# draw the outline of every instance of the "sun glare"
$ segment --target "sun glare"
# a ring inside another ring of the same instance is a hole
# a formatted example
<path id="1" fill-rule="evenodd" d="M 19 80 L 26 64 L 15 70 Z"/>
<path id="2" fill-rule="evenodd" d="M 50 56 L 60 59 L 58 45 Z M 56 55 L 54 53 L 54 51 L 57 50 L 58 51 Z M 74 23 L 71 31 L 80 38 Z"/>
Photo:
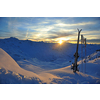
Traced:
<path id="1" fill-rule="evenodd" d="M 61 39 L 59 42 L 60 46 L 63 42 Z"/>

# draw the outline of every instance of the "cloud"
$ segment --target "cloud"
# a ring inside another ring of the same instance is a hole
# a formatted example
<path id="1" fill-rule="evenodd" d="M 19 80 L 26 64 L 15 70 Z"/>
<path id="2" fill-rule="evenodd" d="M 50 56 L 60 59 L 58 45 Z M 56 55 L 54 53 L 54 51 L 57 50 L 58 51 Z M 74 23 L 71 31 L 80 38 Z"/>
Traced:
<path id="1" fill-rule="evenodd" d="M 100 30 L 96 31 L 97 30 L 93 30 L 91 31 L 84 31 L 81 33 L 87 35 L 94 34 L 92 35 L 97 34 L 99 33 L 100 35 Z"/>
<path id="2" fill-rule="evenodd" d="M 44 21 L 42 22 L 38 23 L 40 24 L 48 24 L 50 22 Z"/>
<path id="3" fill-rule="evenodd" d="M 100 39 L 90 39 L 88 40 L 87 41 L 97 42 L 100 42 Z"/>
<path id="4" fill-rule="evenodd" d="M 82 26 L 89 25 L 93 24 L 93 25 L 97 23 L 95 22 L 82 22 L 82 23 L 70 24 L 60 23 L 54 25 L 56 26 L 63 27 L 67 27 L 66 26 L 68 27 L 73 26 Z"/>
<path id="5" fill-rule="evenodd" d="M 100 45 L 100 39 L 90 39 L 86 41 L 88 42 L 86 43 L 99 43 Z"/>
<path id="6" fill-rule="evenodd" d="M 67 32 L 61 31 L 63 32 L 57 31 L 59 32 L 51 32 L 51 34 L 48 34 L 46 38 L 45 36 L 44 38 L 53 39 L 57 38 L 66 37 L 74 35 L 74 33 Z"/>
<path id="7" fill-rule="evenodd" d="M 55 27 L 53 26 L 41 26 L 40 28 L 36 28 L 33 30 L 40 32 L 46 32 L 51 30 Z"/>

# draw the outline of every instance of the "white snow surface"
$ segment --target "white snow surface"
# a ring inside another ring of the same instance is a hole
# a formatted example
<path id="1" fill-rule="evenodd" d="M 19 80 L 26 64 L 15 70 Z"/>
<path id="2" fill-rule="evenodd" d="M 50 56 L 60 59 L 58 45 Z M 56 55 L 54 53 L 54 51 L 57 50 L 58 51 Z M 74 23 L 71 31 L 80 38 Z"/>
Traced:
<path id="1" fill-rule="evenodd" d="M 73 56 L 76 50 L 76 44 L 65 43 L 65 44 L 60 45 L 56 43 L 50 43 L 38 42 L 34 42 L 27 40 L 19 40 L 15 38 L 11 37 L 11 38 L 4 39 L 0 39 L 0 83 L 3 84 L 28 84 L 43 84 L 41 83 L 54 84 L 95 84 L 100 83 L 100 45 L 92 44 L 88 44 L 86 48 L 86 56 L 87 54 L 86 63 L 86 71 L 85 68 L 85 63 L 83 62 L 83 66 L 82 68 L 81 51 L 81 45 L 79 45 L 79 56 L 78 61 L 79 67 L 78 65 L 79 71 L 80 72 L 73 73 L 73 70 L 71 70 L 71 65 L 73 61 L 74 63 L 74 56 Z M 85 46 L 83 46 L 83 57 L 84 57 L 83 61 L 86 61 L 85 60 Z"/>

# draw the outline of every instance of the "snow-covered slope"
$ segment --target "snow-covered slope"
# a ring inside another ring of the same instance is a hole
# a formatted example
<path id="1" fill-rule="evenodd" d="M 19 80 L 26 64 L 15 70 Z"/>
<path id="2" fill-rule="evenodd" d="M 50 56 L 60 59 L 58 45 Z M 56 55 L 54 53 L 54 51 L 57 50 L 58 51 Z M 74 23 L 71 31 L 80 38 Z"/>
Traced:
<path id="1" fill-rule="evenodd" d="M 100 51 L 97 51 L 92 54 L 88 56 L 87 55 L 86 62 L 86 73 L 96 77 L 100 78 Z M 82 63 L 81 65 L 82 61 L 79 61 L 80 66 L 78 67 L 80 67 L 80 71 L 85 72 L 85 64 L 84 62 L 83 65 L 83 69 L 82 67 Z M 83 62 L 86 60 L 84 59 L 83 59 Z"/>
<path id="2" fill-rule="evenodd" d="M 7 75 L 11 75 L 11 73 L 13 77 L 15 74 L 15 78 L 16 77 L 20 80 L 23 78 L 21 77 L 26 78 L 28 79 L 30 77 L 35 77 L 35 78 L 39 76 L 35 74 L 36 73 L 30 72 L 21 68 L 13 59 L 13 58 L 10 57 L 5 51 L 0 48 L 0 71 L 1 69 L 0 73 L 3 74 L 5 73 L 6 77 Z M 4 79 L 4 76 L 3 76 L 1 77 L 0 78 L 2 78 L 3 79 L 3 83 L 4 81 L 3 77 Z M 36 79 L 36 84 L 38 82 Z M 5 83 L 8 83 L 6 80 Z"/>
<path id="3" fill-rule="evenodd" d="M 15 38 L 10 38 L 6 39 L 0 39 L 0 83 L 67 83 L 65 84 L 72 83 L 100 83 L 100 73 L 99 75 L 100 69 L 100 45 L 96 45 L 90 44 L 87 45 L 87 57 L 86 62 L 87 60 L 86 67 L 86 73 L 85 70 L 85 63 L 83 63 L 83 67 L 82 69 L 81 52 L 81 45 L 79 45 L 79 56 L 80 56 L 78 60 L 79 68 L 80 71 L 76 73 L 73 73 L 73 70 L 71 70 L 71 65 L 74 60 L 74 58 L 73 54 L 75 53 L 76 49 L 76 44 L 64 43 L 66 44 L 61 45 L 52 43 L 34 42 L 27 40 L 19 40 Z M 83 54 L 85 51 L 85 49 L 83 49 Z"/>
<path id="4" fill-rule="evenodd" d="M 41 83 L 40 79 L 44 82 L 49 83 L 47 82 L 51 82 L 47 79 L 50 77 L 53 78 L 51 77 L 55 78 L 59 78 L 58 77 L 48 73 L 43 73 L 39 75 L 36 74 L 31 71 L 28 71 L 20 67 L 16 62 L 16 60 L 15 62 L 11 56 L 10 58 L 10 54 L 9 56 L 5 51 L 0 48 L 0 83 L 18 83 L 16 82 L 21 83 L 26 83 L 24 82 L 28 83 L 28 81 L 32 83 Z M 32 66 L 33 68 L 35 67 L 33 66 Z M 12 78 L 13 76 L 13 80 Z"/>

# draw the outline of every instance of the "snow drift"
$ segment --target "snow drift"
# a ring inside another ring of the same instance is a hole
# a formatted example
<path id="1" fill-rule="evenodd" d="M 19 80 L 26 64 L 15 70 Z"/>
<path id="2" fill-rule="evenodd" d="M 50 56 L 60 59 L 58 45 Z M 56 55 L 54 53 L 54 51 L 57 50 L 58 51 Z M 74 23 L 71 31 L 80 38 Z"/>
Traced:
<path id="1" fill-rule="evenodd" d="M 12 57 L 3 50 L 0 48 L 0 65 L 1 73 L 5 71 L 5 75 L 6 74 L 12 73 L 12 75 L 16 75 L 17 78 L 18 76 L 21 80 L 23 78 L 19 75 L 22 75 L 25 79 L 25 77 L 29 78 L 30 77 L 38 77 L 38 75 L 34 74 L 36 73 L 30 72 L 28 71 L 23 69 L 16 63 Z M 36 79 L 36 81 L 37 81 L 37 80 Z"/>

